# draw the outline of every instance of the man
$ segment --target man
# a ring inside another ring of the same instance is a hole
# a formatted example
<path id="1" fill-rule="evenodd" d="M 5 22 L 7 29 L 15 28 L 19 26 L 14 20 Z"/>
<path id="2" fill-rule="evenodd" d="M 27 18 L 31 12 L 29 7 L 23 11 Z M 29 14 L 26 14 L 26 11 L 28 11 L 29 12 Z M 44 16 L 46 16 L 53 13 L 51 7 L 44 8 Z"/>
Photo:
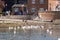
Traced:
<path id="1" fill-rule="evenodd" d="M 13 4 L 14 4 L 14 0 L 4 0 L 5 2 L 5 6 L 7 3 L 7 10 L 9 11 L 10 9 L 10 12 Z"/>
<path id="2" fill-rule="evenodd" d="M 0 12 L 1 14 L 5 6 L 4 0 L 0 0 Z"/>

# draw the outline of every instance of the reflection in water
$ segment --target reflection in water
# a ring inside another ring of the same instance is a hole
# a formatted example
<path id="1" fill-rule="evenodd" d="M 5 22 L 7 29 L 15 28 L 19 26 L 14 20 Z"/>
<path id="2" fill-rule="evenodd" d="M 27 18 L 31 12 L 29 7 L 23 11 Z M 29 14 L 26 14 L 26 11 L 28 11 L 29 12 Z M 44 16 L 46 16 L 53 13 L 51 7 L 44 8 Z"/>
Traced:
<path id="1" fill-rule="evenodd" d="M 19 27 L 16 28 L 15 26 L 14 28 L 12 27 L 7 28 L 9 27 L 5 28 L 0 28 L 0 40 L 57 40 L 59 38 L 57 37 L 52 37 L 45 31 L 39 29 L 41 28 L 33 29 L 22 29 Z M 48 29 L 47 31 L 49 31 Z M 50 33 L 52 33 L 51 31 Z M 4 30 L 4 31 L 3 32 L 3 30 Z"/>

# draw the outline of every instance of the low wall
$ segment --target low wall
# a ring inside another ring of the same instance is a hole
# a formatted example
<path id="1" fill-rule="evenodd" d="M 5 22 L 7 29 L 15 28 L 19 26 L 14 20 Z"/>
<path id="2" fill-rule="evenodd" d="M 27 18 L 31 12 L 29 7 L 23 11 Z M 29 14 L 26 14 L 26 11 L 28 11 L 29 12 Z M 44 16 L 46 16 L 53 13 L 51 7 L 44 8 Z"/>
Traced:
<path id="1" fill-rule="evenodd" d="M 31 19 L 31 16 L 29 15 L 11 15 L 9 16 L 1 16 L 0 19 L 3 19 L 1 18 L 6 19 L 22 19 L 27 20 Z"/>
<path id="2" fill-rule="evenodd" d="M 51 20 L 60 19 L 60 11 L 56 12 L 58 11 L 47 11 L 45 12 L 38 12 L 39 17 L 43 20 L 45 21 L 46 20 Z"/>

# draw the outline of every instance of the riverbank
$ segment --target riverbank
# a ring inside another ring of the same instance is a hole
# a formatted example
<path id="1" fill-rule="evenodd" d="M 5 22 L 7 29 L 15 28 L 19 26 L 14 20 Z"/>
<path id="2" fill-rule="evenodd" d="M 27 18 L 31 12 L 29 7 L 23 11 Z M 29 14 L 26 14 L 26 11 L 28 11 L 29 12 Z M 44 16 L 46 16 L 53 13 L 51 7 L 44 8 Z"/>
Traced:
<path id="1" fill-rule="evenodd" d="M 0 27 L 3 26 L 1 27 L 7 26 L 5 27 L 12 26 L 12 27 L 21 26 L 32 25 L 36 25 L 34 26 L 38 25 L 42 25 L 46 26 L 47 25 L 48 26 L 49 25 L 53 26 L 51 25 L 60 25 L 59 22 L 56 21 L 52 22 L 46 22 L 40 21 L 28 20 L 15 20 L 17 19 L 11 20 L 13 19 L 7 20 L 8 19 L 4 20 L 0 20 Z"/>

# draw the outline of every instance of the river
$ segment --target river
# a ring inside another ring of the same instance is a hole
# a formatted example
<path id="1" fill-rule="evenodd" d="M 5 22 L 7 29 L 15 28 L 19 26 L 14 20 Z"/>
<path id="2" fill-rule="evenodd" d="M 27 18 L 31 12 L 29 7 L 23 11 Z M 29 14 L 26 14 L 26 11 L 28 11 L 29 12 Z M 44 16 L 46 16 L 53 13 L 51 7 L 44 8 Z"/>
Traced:
<path id="1" fill-rule="evenodd" d="M 49 33 L 48 35 L 46 31 L 42 31 L 40 28 L 36 29 L 18 29 L 14 30 L 14 29 L 9 30 L 9 28 L 8 27 L 4 28 L 2 28 L 4 27 L 0 28 L 0 40 L 58 40 L 58 37 L 56 36 L 54 37 L 49 35 Z"/>

